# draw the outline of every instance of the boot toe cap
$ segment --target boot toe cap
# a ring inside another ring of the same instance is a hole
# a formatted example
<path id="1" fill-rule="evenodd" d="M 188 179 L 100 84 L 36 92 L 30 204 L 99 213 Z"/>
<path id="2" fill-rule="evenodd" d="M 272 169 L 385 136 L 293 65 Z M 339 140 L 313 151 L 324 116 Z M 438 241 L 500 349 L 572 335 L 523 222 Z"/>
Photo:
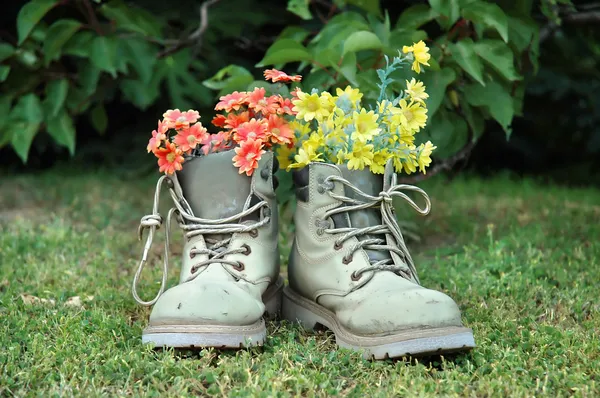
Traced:
<path id="1" fill-rule="evenodd" d="M 448 296 L 438 291 L 421 288 L 402 291 L 381 290 L 374 293 L 361 300 L 357 300 L 352 308 L 347 307 L 337 314 L 342 324 L 355 333 L 367 335 L 390 334 L 395 332 L 413 329 L 425 329 L 456 326 L 462 326 L 460 310 L 455 302 Z"/>
<path id="2" fill-rule="evenodd" d="M 232 283 L 226 283 L 211 281 L 204 281 L 200 283 L 185 283 L 174 287 L 168 290 L 159 298 L 152 311 L 149 322 L 150 326 L 171 325 L 217 325 L 240 326 L 253 324 L 259 320 L 265 311 L 265 307 L 261 300 L 255 298 L 251 293 Z"/>

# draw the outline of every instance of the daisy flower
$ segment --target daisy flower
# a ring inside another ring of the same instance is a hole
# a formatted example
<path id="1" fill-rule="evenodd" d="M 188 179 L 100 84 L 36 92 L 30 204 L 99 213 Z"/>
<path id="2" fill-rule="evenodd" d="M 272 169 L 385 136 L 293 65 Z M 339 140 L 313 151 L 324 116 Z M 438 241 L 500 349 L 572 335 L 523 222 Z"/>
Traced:
<path id="1" fill-rule="evenodd" d="M 279 106 L 276 96 L 265 97 L 266 91 L 264 87 L 255 88 L 253 92 L 249 93 L 247 99 L 248 107 L 258 113 L 259 112 L 265 115 L 276 113 Z"/>
<path id="2" fill-rule="evenodd" d="M 292 144 L 294 137 L 294 131 L 290 127 L 286 120 L 276 115 L 270 115 L 268 121 L 267 130 L 270 134 L 271 141 L 275 144 Z"/>
<path id="3" fill-rule="evenodd" d="M 159 172 L 164 172 L 167 174 L 171 174 L 182 169 L 182 164 L 184 161 L 183 152 L 173 143 L 167 143 L 165 148 L 159 148 L 154 152 L 158 159 Z"/>
<path id="4" fill-rule="evenodd" d="M 235 148 L 236 155 L 233 158 L 234 166 L 239 168 L 239 174 L 246 173 L 247 176 L 251 176 L 256 168 L 258 167 L 258 162 L 261 158 L 263 153 L 266 153 L 263 149 L 263 143 L 262 141 L 249 138 L 241 143 L 239 147 Z"/>
<path id="5" fill-rule="evenodd" d="M 262 120 L 257 120 L 253 118 L 249 121 L 242 124 L 235 130 L 234 136 L 234 140 L 238 143 L 245 141 L 249 139 L 257 140 L 266 141 L 268 137 L 267 126 L 266 122 Z"/>
<path id="6" fill-rule="evenodd" d="M 429 66 L 428 62 L 431 56 L 429 53 L 429 49 L 422 40 L 417 43 L 414 43 L 413 46 L 404 46 L 402 50 L 404 54 L 409 53 L 413 53 L 414 61 L 411 69 L 417 73 L 421 73 L 420 65 Z"/>
<path id="7" fill-rule="evenodd" d="M 239 110 L 241 106 L 246 104 L 247 92 L 242 92 L 234 91 L 233 93 L 220 97 L 220 100 L 215 107 L 215 110 L 219 111 L 220 110 L 224 110 L 230 112 L 233 110 Z"/>
<path id="8" fill-rule="evenodd" d="M 223 114 L 217 114 L 212 120 L 211 122 L 214 126 L 221 127 L 221 128 L 225 127 L 225 123 L 227 119 Z"/>
<path id="9" fill-rule="evenodd" d="M 173 128 L 179 130 L 184 128 L 188 128 L 190 124 L 195 123 L 200 117 L 199 112 L 194 110 L 190 110 L 183 112 L 178 109 L 166 111 L 163 115 L 165 124 L 166 123 L 169 128 Z"/>
<path id="10" fill-rule="evenodd" d="M 241 125 L 242 124 L 249 121 L 250 119 L 250 113 L 248 112 L 242 112 L 238 114 L 232 113 L 228 114 L 228 115 L 225 122 L 225 127 L 229 129 L 235 129 Z"/>
<path id="11" fill-rule="evenodd" d="M 166 133 L 168 129 L 167 123 L 159 120 L 157 130 L 152 130 L 152 136 L 149 141 L 147 148 L 148 152 L 154 151 L 159 148 L 164 140 L 166 140 Z"/>
<path id="12" fill-rule="evenodd" d="M 186 129 L 180 130 L 174 139 L 174 143 L 185 153 L 191 152 L 191 150 L 196 148 L 196 146 L 201 144 L 206 138 L 209 135 L 206 129 L 202 125 L 201 123 L 197 123 Z"/>

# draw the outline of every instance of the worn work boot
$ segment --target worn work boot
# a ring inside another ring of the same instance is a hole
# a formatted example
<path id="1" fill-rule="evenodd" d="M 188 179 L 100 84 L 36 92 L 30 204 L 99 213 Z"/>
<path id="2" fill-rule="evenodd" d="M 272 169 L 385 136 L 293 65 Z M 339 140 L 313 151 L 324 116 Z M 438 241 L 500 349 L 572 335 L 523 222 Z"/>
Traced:
<path id="1" fill-rule="evenodd" d="M 282 314 L 287 320 L 298 321 L 305 327 L 312 328 L 320 324 L 334 332 L 338 346 L 362 351 L 365 357 L 379 359 L 421 354 L 448 352 L 469 349 L 475 346 L 472 330 L 462 326 L 460 310 L 454 301 L 445 294 L 420 286 L 416 271 L 397 222 L 392 203 L 392 198 L 402 198 L 423 215 L 429 213 L 430 203 L 427 194 L 417 187 L 397 184 L 392 164 L 388 163 L 384 176 L 373 174 L 369 171 L 349 171 L 347 167 L 321 163 L 313 163 L 293 175 L 298 201 L 295 215 L 296 235 L 289 261 L 289 286 L 284 289 Z M 423 210 L 407 195 L 408 191 L 420 194 L 426 199 L 426 206 Z"/>
<path id="2" fill-rule="evenodd" d="M 232 164 L 233 150 L 196 158 L 185 163 L 182 171 L 170 177 L 162 176 L 158 183 L 152 215 L 143 218 L 140 227 L 140 237 L 144 229 L 149 229 L 148 236 L 142 260 L 134 279 L 133 296 L 141 305 L 153 305 L 148 327 L 143 331 L 142 342 L 162 347 L 243 347 L 262 344 L 267 336 L 263 314 L 273 316 L 279 311 L 283 282 L 279 275 L 278 226 L 274 171 L 276 164 L 271 152 L 264 153 L 252 177 L 242 176 Z M 137 282 L 145 263 L 154 234 L 162 221 L 158 211 L 159 194 L 162 182 L 167 183 L 175 207 L 170 210 L 166 225 L 167 233 L 163 277 L 159 293 L 153 300 L 146 302 L 140 299 L 136 291 Z M 172 215 L 176 215 L 184 235 L 183 258 L 179 284 L 165 291 L 168 262 L 169 227 Z"/>

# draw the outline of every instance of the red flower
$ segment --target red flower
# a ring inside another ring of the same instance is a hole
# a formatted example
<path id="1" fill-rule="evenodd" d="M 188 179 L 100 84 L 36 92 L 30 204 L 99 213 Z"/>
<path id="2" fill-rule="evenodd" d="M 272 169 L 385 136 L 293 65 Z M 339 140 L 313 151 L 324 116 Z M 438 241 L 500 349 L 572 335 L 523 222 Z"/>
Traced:
<path id="1" fill-rule="evenodd" d="M 238 114 L 232 113 L 228 114 L 227 118 L 225 122 L 225 127 L 229 128 L 230 129 L 235 129 L 242 124 L 250 120 L 250 113 L 248 112 L 242 112 Z"/>
<path id="2" fill-rule="evenodd" d="M 221 114 L 217 114 L 212 120 L 212 124 L 218 127 L 222 127 L 221 128 L 225 127 L 226 116 L 225 118 L 225 116 Z"/>
<path id="3" fill-rule="evenodd" d="M 292 99 L 280 97 L 279 95 L 278 100 L 278 102 L 279 106 L 277 110 L 277 114 L 281 115 L 285 114 L 290 115 L 294 115 L 298 112 L 294 112 L 293 109 L 294 106 L 291 100 Z"/>
<path id="4" fill-rule="evenodd" d="M 264 70 L 264 75 L 266 80 L 271 80 L 272 82 L 276 82 L 280 81 L 284 82 L 288 82 L 292 81 L 297 82 L 301 81 L 302 77 L 301 75 L 288 75 L 284 72 L 274 69 Z"/>
<path id="5" fill-rule="evenodd" d="M 239 167 L 239 174 L 246 173 L 247 176 L 251 176 L 256 168 L 258 167 L 258 163 L 263 153 L 266 153 L 263 149 L 263 142 L 259 140 L 255 140 L 251 138 L 240 144 L 240 147 L 234 149 L 236 154 L 233 158 L 234 166 Z"/>
<path id="6" fill-rule="evenodd" d="M 253 92 L 249 93 L 247 99 L 248 107 L 258 113 L 259 112 L 266 116 L 266 115 L 276 113 L 278 107 L 277 98 L 276 96 L 265 97 L 266 92 L 265 88 L 261 87 L 259 88 L 255 88 Z"/>
<path id="7" fill-rule="evenodd" d="M 182 164 L 184 161 L 183 152 L 172 143 L 167 143 L 165 148 L 159 148 L 153 153 L 158 157 L 159 172 L 164 172 L 167 174 L 173 174 L 174 172 L 182 169 Z"/>

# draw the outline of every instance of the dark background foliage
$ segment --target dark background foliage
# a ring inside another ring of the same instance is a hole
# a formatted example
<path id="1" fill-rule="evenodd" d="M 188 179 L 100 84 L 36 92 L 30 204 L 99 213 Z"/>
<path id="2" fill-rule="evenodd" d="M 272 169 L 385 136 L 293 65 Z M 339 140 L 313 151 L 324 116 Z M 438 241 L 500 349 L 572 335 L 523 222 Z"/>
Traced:
<path id="1" fill-rule="evenodd" d="M 486 131 L 468 158 L 456 165 L 453 172 L 464 170 L 488 174 L 507 169 L 517 174 L 533 174 L 571 184 L 596 184 L 600 182 L 600 86 L 598 63 L 600 59 L 600 3 L 580 0 L 574 7 L 554 1 L 533 2 L 532 16 L 540 26 L 540 69 L 535 75 L 531 72 L 525 76 L 526 86 L 523 115 L 513 120 L 512 134 L 509 141 L 500 126 L 493 122 L 486 122 Z M 173 106 L 168 85 L 160 85 L 160 95 L 144 109 L 134 106 L 108 79 L 98 86 L 111 92 L 103 98 L 108 124 L 104 134 L 97 133 L 88 117 L 77 118 L 77 150 L 72 157 L 66 148 L 57 145 L 47 133 L 38 134 L 34 139 L 27 164 L 23 163 L 8 145 L 0 149 L 0 166 L 12 172 L 44 169 L 59 164 L 67 164 L 90 168 L 122 166 L 140 173 L 152 173 L 154 160 L 143 151 L 149 133 L 164 110 Z M 286 2 L 275 0 L 225 0 L 210 6 L 208 27 L 202 36 L 201 47 L 196 42 L 186 50 L 197 60 L 191 72 L 198 82 L 208 79 L 224 66 L 232 64 L 243 66 L 259 78 L 261 70 L 254 66 L 285 27 L 294 24 L 318 31 L 331 8 L 328 1 L 311 2 L 311 9 L 318 18 L 305 22 L 286 9 Z M 164 35 L 175 42 L 199 27 L 199 2 L 191 0 L 168 2 L 153 0 L 127 2 L 145 8 L 162 22 Z M 12 1 L 4 4 L 0 19 L 0 40 L 10 43 L 16 42 L 16 17 L 24 2 Z M 198 84 L 195 95 L 191 100 L 207 121 L 211 116 L 215 93 Z M 381 8 L 387 10 L 393 22 L 409 6 L 428 2 L 415 0 L 395 1 L 381 1 Z M 47 16 L 49 21 L 71 16 L 66 14 L 77 11 L 58 7 Z M 434 37 L 438 27 L 431 23 L 423 27 Z M 75 0 L 77 7 L 85 2 Z"/>

